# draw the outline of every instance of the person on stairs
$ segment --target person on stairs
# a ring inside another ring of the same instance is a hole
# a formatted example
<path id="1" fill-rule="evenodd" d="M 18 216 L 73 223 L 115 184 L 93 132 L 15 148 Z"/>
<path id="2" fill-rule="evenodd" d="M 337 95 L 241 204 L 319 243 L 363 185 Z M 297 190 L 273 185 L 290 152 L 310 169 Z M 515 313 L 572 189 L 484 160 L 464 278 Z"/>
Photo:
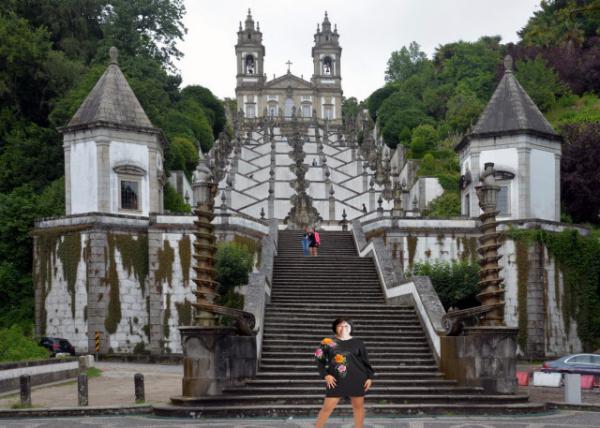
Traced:
<path id="1" fill-rule="evenodd" d="M 326 382 L 326 394 L 323 404 L 316 421 L 316 428 L 323 428 L 325 424 L 342 397 L 350 397 L 354 415 L 355 428 L 363 428 L 365 415 L 364 402 L 365 393 L 371 388 L 374 371 L 369 362 L 366 349 L 361 339 L 351 337 L 352 325 L 350 320 L 344 317 L 333 320 L 332 329 L 335 334 L 335 338 L 324 338 L 314 354 L 321 378 Z"/>
<path id="2" fill-rule="evenodd" d="M 320 236 L 316 229 L 314 225 L 309 235 L 310 242 L 309 245 L 310 251 L 312 256 L 317 256 L 317 250 L 320 245 Z"/>
<path id="3" fill-rule="evenodd" d="M 305 227 L 305 232 L 303 236 L 301 241 L 303 252 L 303 256 L 308 256 L 309 254 L 310 234 L 310 230 L 308 226 Z"/>

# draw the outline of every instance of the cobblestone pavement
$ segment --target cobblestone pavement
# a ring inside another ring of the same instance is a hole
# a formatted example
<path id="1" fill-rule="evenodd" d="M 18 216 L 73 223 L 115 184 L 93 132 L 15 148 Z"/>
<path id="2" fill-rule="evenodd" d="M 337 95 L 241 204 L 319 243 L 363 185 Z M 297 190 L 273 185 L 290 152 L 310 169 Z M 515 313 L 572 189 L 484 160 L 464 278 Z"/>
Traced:
<path id="1" fill-rule="evenodd" d="M 297 419 L 275 419 L 219 420 L 215 419 L 207 420 L 172 419 L 158 418 L 147 416 L 130 416 L 124 417 L 57 418 L 40 419 L 0 420 L 0 428 L 6 427 L 25 428 L 59 428 L 130 427 L 139 428 L 144 427 L 155 428 L 179 426 L 184 427 L 239 428 L 306 428 L 314 426 L 314 419 L 301 418 Z M 537 416 L 517 417 L 451 417 L 429 418 L 367 418 L 364 428 L 546 428 L 588 428 L 600 426 L 600 414 L 592 412 L 577 412 L 565 411 L 559 413 Z M 353 421 L 349 418 L 332 418 L 327 426 L 329 428 L 353 428 Z"/>

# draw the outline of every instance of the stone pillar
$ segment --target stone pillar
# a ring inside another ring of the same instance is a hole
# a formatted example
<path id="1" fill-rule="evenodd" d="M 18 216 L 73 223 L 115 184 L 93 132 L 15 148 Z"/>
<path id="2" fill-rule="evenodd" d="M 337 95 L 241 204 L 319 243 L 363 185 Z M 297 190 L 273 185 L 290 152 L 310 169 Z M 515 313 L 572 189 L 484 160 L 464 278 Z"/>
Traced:
<path id="1" fill-rule="evenodd" d="M 560 171 L 561 153 L 555 153 L 555 175 L 554 179 L 555 193 L 555 216 L 554 221 L 561 221 L 561 209 L 560 178 Z"/>
<path id="2" fill-rule="evenodd" d="M 531 172 L 530 165 L 530 148 L 517 148 L 518 158 L 518 190 L 519 194 L 518 199 L 519 206 L 516 212 L 511 206 L 511 213 L 518 218 L 524 219 L 531 217 L 530 202 L 530 192 L 531 188 L 530 181 L 530 176 Z"/>
<path id="3" fill-rule="evenodd" d="M 19 379 L 20 379 L 20 398 L 21 406 L 26 407 L 31 407 L 32 404 L 31 399 L 31 379 L 30 375 L 21 375 Z"/>
<path id="4" fill-rule="evenodd" d="M 459 385 L 466 386 L 482 387 L 485 394 L 513 394 L 517 392 L 516 371 L 516 350 L 517 344 L 516 340 L 518 329 L 506 327 L 474 327 L 465 329 L 465 334 L 461 336 L 441 336 L 441 348 L 440 369 L 445 375 L 446 379 L 457 380 Z"/>
<path id="5" fill-rule="evenodd" d="M 111 211 L 110 165 L 110 140 L 103 138 L 98 138 L 96 141 L 97 157 L 97 191 L 98 211 L 104 213 L 110 213 Z"/>
<path id="6" fill-rule="evenodd" d="M 475 186 L 479 180 L 480 172 L 481 174 L 480 161 L 480 157 L 479 153 L 473 153 L 471 156 L 471 173 L 472 181 L 471 185 L 467 187 L 470 197 L 469 196 L 470 207 L 468 207 L 468 217 L 478 217 L 480 213 L 480 209 L 478 203 L 477 197 L 475 191 Z M 474 141 L 470 144 L 473 145 Z"/>
<path id="7" fill-rule="evenodd" d="M 135 399 L 136 403 L 140 403 L 145 401 L 145 392 L 144 379 L 144 375 L 140 373 L 136 373 L 134 376 L 134 391 Z"/>
<path id="8" fill-rule="evenodd" d="M 95 333 L 100 331 L 100 353 L 104 354 L 108 352 L 109 348 L 108 336 L 104 325 L 107 312 L 108 294 L 108 290 L 106 286 L 106 275 L 108 268 L 108 247 L 107 232 L 102 230 L 92 229 L 89 234 L 89 246 L 90 250 L 88 254 L 87 267 L 88 292 L 87 299 L 88 353 L 95 354 Z"/>
<path id="9" fill-rule="evenodd" d="M 257 357 L 255 336 L 238 336 L 234 327 L 192 327 L 180 327 L 182 340 L 184 376 L 182 382 L 182 398 L 190 397 L 192 398 L 220 394 L 225 387 L 243 383 L 245 379 L 253 377 L 256 372 Z M 174 397 L 170 400 L 175 404 L 179 403 L 180 397 Z"/>
<path id="10" fill-rule="evenodd" d="M 65 175 L 64 179 L 65 187 L 65 215 L 71 215 L 71 176 L 70 172 L 71 154 L 71 144 L 66 142 L 63 144 L 64 154 L 64 163 Z"/>
<path id="11" fill-rule="evenodd" d="M 162 352 L 162 344 L 163 336 L 162 319 L 163 314 L 162 303 L 162 285 L 156 282 L 156 269 L 159 265 L 159 252 L 163 247 L 162 231 L 153 229 L 152 225 L 155 221 L 155 217 L 151 217 L 150 222 L 150 227 L 148 231 L 148 239 L 149 265 L 151 268 L 149 271 L 148 280 L 147 295 L 145 304 L 148 315 L 148 326 L 150 346 L 150 351 L 152 355 L 160 355 Z"/>
<path id="12" fill-rule="evenodd" d="M 86 373 L 82 373 L 78 375 L 77 381 L 78 401 L 78 406 L 88 406 L 89 401 L 88 398 L 88 377 Z"/>
<path id="13" fill-rule="evenodd" d="M 544 248 L 540 243 L 535 242 L 528 248 L 528 263 L 527 296 L 526 304 L 527 306 L 527 323 L 526 327 L 527 333 L 527 341 L 526 348 L 522 351 L 530 358 L 545 358 L 545 320 L 546 308 L 544 292 L 546 287 L 544 261 Z"/>
<path id="14" fill-rule="evenodd" d="M 159 185 L 157 162 L 157 149 L 153 147 L 148 147 L 148 154 L 149 157 L 148 162 L 149 199 L 149 213 L 158 213 L 162 211 L 162 206 L 159 206 L 160 199 L 159 190 L 160 183 Z"/>

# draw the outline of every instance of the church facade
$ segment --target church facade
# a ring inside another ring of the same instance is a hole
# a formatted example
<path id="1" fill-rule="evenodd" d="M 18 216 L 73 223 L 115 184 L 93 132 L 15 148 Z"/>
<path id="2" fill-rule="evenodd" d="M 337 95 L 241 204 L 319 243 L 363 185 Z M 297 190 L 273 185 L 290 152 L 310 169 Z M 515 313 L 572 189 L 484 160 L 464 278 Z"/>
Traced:
<path id="1" fill-rule="evenodd" d="M 238 39 L 235 49 L 237 59 L 236 96 L 238 111 L 242 111 L 245 118 L 276 117 L 290 118 L 294 115 L 299 118 L 310 119 L 314 116 L 321 121 L 327 120 L 331 125 L 342 125 L 341 51 L 337 26 L 333 30 L 326 12 L 323 21 L 314 35 L 314 45 L 312 49 L 313 75 L 308 81 L 291 73 L 288 62 L 288 73 L 282 76 L 267 81 L 265 69 L 265 48 L 262 42 L 262 35 L 259 24 L 255 23 L 249 9 L 243 28 L 240 21 Z"/>

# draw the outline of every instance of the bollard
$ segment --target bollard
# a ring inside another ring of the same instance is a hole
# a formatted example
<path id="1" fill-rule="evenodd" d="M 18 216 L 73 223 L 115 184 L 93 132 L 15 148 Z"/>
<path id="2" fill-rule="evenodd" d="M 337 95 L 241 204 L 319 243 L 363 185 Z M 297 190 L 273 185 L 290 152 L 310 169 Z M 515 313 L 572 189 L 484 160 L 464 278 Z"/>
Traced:
<path id="1" fill-rule="evenodd" d="M 22 407 L 31 407 L 31 379 L 30 375 L 20 375 L 20 398 Z"/>
<path id="2" fill-rule="evenodd" d="M 581 404 L 581 374 L 564 374 L 565 396 L 565 403 L 570 404 Z"/>
<path id="3" fill-rule="evenodd" d="M 140 373 L 136 373 L 134 376 L 134 381 L 135 399 L 136 403 L 144 402 L 145 400 L 144 375 Z"/>
<path id="4" fill-rule="evenodd" d="M 86 373 L 82 373 L 78 375 L 78 406 L 88 406 L 88 377 Z"/>

